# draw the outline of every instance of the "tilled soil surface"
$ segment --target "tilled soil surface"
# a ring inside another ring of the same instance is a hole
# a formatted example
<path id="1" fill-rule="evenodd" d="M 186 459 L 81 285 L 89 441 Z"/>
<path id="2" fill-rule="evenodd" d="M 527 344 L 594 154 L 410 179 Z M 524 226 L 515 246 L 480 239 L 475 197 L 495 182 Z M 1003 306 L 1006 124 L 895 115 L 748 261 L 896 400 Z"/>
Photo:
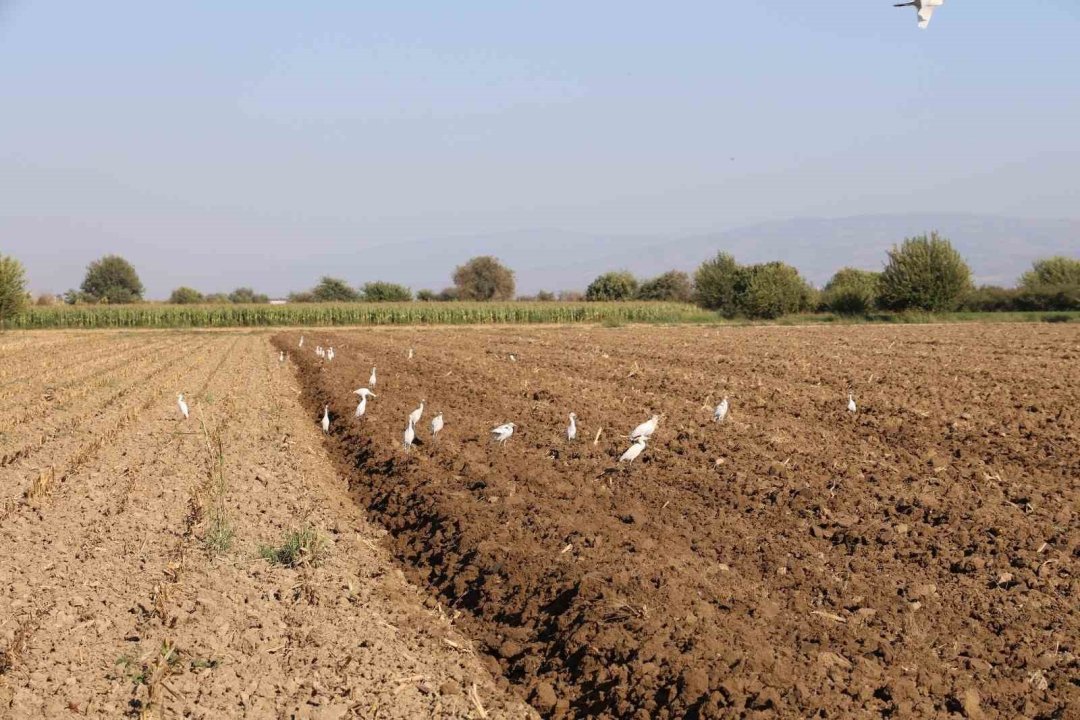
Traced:
<path id="1" fill-rule="evenodd" d="M 488 664 L 511 679 L 541 713 L 555 717 L 875 717 L 1080 718 L 1078 563 L 1080 547 L 1080 328 L 1060 325 L 785 328 L 445 329 L 308 333 L 303 350 L 296 331 L 275 336 L 297 364 L 312 425 L 330 405 L 330 445 L 357 498 L 390 532 L 388 542 L 413 579 L 427 585 L 484 647 Z M 665 414 L 642 457 L 629 466 L 617 464 L 631 429 L 655 412 Z M 379 381 L 362 420 L 354 418 L 355 389 L 366 385 L 373 364 Z M 416 448 L 404 451 L 406 415 L 425 398 Z M 489 441 L 491 427 L 512 420 L 519 428 L 503 448 Z M 732 409 L 725 423 L 712 423 L 712 408 L 727 394 Z M 447 423 L 437 442 L 429 437 L 428 421 L 441 410 Z M 579 440 L 569 443 L 563 433 L 571 410 L 579 416 Z M 335 347 L 333 363 L 314 357 L 315 344 Z M 846 412 L 849 389 L 860 409 Z"/>
<path id="2" fill-rule="evenodd" d="M 531 717 L 534 713 L 490 676 L 451 617 L 409 585 L 379 542 L 383 533 L 365 520 L 322 447 L 321 432 L 300 407 L 294 372 L 279 361 L 266 333 L 49 333 L 6 334 L 0 343 L 0 718 L 320 718 Z M 287 533 L 311 529 L 320 540 L 320 557 L 302 556 L 293 568 L 268 562 L 259 548 L 282 545 Z M 182 390 L 191 408 L 191 420 L 182 422 L 175 403 Z"/>

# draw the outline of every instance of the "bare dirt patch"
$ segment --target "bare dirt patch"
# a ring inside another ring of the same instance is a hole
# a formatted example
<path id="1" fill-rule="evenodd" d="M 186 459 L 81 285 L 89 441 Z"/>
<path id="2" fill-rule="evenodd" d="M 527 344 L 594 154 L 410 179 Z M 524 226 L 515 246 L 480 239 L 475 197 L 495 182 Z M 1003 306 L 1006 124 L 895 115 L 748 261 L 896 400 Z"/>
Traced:
<path id="1" fill-rule="evenodd" d="M 1080 555 L 1080 331 L 1073 326 L 961 326 L 945 327 L 498 329 L 308 332 L 303 352 L 293 331 L 274 339 L 298 361 L 311 425 L 331 406 L 331 447 L 357 498 L 390 532 L 389 543 L 411 577 L 428 587 L 483 644 L 489 666 L 511 678 L 539 711 L 550 716 L 657 717 L 1069 717 L 1080 705 L 1077 560 Z M 656 435 L 633 467 L 617 466 L 629 430 L 653 413 L 665 413 Z M 353 419 L 354 389 L 365 385 L 373 364 L 379 368 L 378 394 L 362 420 Z M 426 399 L 417 448 L 405 453 L 401 441 L 406 414 Z M 520 427 L 503 449 L 491 445 L 488 430 L 510 420 Z M 427 420 L 442 410 L 447 424 L 437 443 L 427 435 Z M 579 441 L 570 444 L 561 436 L 571 410 L 579 415 Z M 727 395 L 732 411 L 724 424 L 711 423 L 712 407 Z M 316 343 L 336 348 L 331 364 L 310 353 Z M 850 390 L 860 410 L 845 411 Z"/>
<path id="2" fill-rule="evenodd" d="M 63 401 L 49 404 L 12 428 L 12 447 L 30 449 L 1 468 L 0 579 L 0 718 L 72 717 L 307 718 L 464 717 L 529 717 L 532 711 L 493 679 L 450 614 L 424 601 L 378 545 L 382 533 L 365 522 L 321 446 L 320 432 L 299 407 L 293 372 L 279 364 L 266 334 L 232 333 L 146 333 L 143 338 L 94 332 L 83 369 L 67 363 L 48 364 L 27 379 L 35 386 L 63 387 Z M 318 538 L 323 551 L 316 563 L 305 557 L 290 567 L 269 563 L 260 551 L 302 528 Z M 0 348 L 33 357 L 39 347 L 65 348 L 63 333 L 3 337 Z M 175 405 L 175 392 L 186 392 L 192 420 L 182 423 Z M 0 397 L 0 415 L 7 419 L 20 410 Z M 101 360 L 111 350 L 128 365 Z"/>

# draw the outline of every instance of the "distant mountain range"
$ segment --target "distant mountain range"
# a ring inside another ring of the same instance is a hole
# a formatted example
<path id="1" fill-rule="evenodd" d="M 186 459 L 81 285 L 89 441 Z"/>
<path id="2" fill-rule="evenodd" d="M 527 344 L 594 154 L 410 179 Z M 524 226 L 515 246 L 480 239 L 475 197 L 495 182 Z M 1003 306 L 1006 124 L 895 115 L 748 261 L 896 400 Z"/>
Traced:
<path id="1" fill-rule="evenodd" d="M 887 250 L 905 238 L 935 229 L 949 239 L 971 265 L 977 283 L 1010 285 L 1038 258 L 1054 255 L 1080 256 L 1080 219 L 1027 219 L 967 214 L 928 213 L 895 215 L 867 215 L 839 218 L 799 218 L 766 222 L 708 234 L 666 238 L 654 235 L 603 235 L 554 230 L 536 230 L 438 239 L 383 246 L 374 265 L 383 266 L 389 279 L 404 258 L 421 256 L 425 267 L 451 267 L 476 254 L 493 254 L 516 271 L 519 291 L 528 294 L 540 289 L 583 289 L 596 275 L 607 270 L 624 269 L 645 277 L 671 269 L 691 271 L 720 250 L 732 253 L 740 263 L 781 260 L 797 267 L 812 284 L 823 285 L 839 267 L 848 266 L 877 270 L 883 266 Z M 448 283 L 443 273 L 413 287 L 441 287 Z"/>
<path id="2" fill-rule="evenodd" d="M 555 229 L 535 229 L 479 235 L 430 237 L 401 242 L 349 241 L 354 232 L 345 227 L 333 231 L 301 221 L 268 228 L 220 225 L 208 220 L 193 233 L 187 227 L 127 228 L 34 217 L 0 218 L 0 251 L 13 254 L 25 263 L 33 290 L 59 292 L 80 285 L 87 262 L 106 253 L 119 253 L 134 262 L 151 298 L 165 298 L 178 285 L 189 285 L 209 293 L 246 285 L 275 296 L 309 288 L 324 274 L 340 277 L 355 285 L 378 279 L 437 290 L 449 285 L 454 268 L 474 255 L 494 254 L 515 271 L 519 294 L 531 294 L 539 290 L 583 290 L 599 273 L 625 268 L 644 278 L 672 269 L 691 271 L 721 250 L 732 253 L 740 263 L 781 260 L 797 267 L 812 283 L 821 286 L 843 265 L 880 270 L 890 247 L 904 238 L 936 229 L 949 238 L 970 263 L 977 282 L 1010 285 L 1038 258 L 1059 254 L 1080 257 L 1080 219 L 1028 219 L 952 213 L 916 213 L 833 218 L 799 218 L 765 222 L 698 235 L 620 234 L 587 233 Z"/>

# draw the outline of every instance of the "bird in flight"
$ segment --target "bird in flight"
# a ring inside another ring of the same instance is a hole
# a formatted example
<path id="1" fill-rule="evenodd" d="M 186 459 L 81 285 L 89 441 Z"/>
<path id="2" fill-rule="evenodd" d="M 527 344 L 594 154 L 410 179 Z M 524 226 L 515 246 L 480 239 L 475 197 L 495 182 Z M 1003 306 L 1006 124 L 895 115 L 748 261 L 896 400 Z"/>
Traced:
<path id="1" fill-rule="evenodd" d="M 943 6 L 945 0 L 912 0 L 908 2 L 894 4 L 894 7 L 906 7 L 911 6 L 916 8 L 918 17 L 918 27 L 923 30 L 928 26 L 935 7 Z"/>

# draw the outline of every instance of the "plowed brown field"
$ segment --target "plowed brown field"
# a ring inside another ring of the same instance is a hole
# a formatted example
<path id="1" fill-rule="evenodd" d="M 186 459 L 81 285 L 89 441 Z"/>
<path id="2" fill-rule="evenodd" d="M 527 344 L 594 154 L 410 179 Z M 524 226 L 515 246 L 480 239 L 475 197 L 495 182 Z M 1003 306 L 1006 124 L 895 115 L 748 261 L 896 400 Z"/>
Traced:
<path id="1" fill-rule="evenodd" d="M 1073 325 L 958 326 L 766 328 L 484 329 L 310 332 L 301 351 L 296 331 L 275 336 L 297 361 L 310 424 L 329 403 L 332 423 L 328 445 L 357 498 L 390 532 L 388 542 L 413 579 L 431 589 L 487 651 L 487 663 L 513 681 L 537 709 L 550 716 L 655 717 L 877 717 L 1080 718 L 1080 584 L 1080 330 Z M 617 466 L 629 430 L 655 412 L 664 414 L 658 431 L 637 463 Z M 353 419 L 354 389 L 365 385 L 372 365 L 379 367 L 379 382 L 364 419 Z M 417 447 L 406 453 L 401 440 L 407 413 L 426 398 Z M 513 420 L 519 428 L 503 448 L 490 443 L 489 428 Z M 727 394 L 732 411 L 724 424 L 711 423 L 712 407 Z M 427 422 L 441 410 L 447 425 L 437 443 L 430 439 Z M 563 434 L 571 410 L 579 415 L 579 440 L 570 443 Z M 328 364 L 311 353 L 315 343 L 334 346 L 338 358 Z M 845 411 L 849 389 L 860 407 L 855 415 Z"/>
<path id="2" fill-rule="evenodd" d="M 300 407 L 293 370 L 280 363 L 266 333 L 70 332 L 0 334 L 0 718 L 355 718 L 478 717 L 481 706 L 494 717 L 530 717 L 533 712 L 489 675 L 449 616 L 423 601 L 378 543 L 383 533 L 366 522 L 323 450 L 321 432 Z M 283 568 L 261 557 L 260 545 L 280 545 L 286 532 L 312 527 L 325 544 L 322 562 Z M 183 391 L 191 408 L 191 420 L 181 420 L 175 394 Z"/>

